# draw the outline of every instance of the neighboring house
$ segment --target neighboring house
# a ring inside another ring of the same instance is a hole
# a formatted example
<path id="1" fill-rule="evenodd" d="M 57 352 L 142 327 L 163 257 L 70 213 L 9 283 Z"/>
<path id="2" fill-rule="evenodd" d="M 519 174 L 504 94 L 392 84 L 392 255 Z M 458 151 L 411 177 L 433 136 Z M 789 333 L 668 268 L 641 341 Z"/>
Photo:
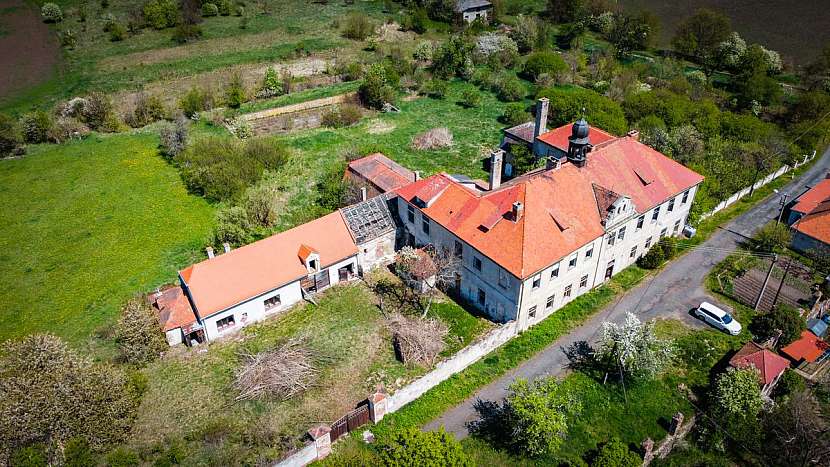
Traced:
<path id="1" fill-rule="evenodd" d="M 181 327 L 181 341 L 209 341 L 233 332 L 246 325 L 282 311 L 304 298 L 339 282 L 348 281 L 357 276 L 357 247 L 340 212 L 338 211 L 292 229 L 195 264 L 179 272 L 180 287 L 189 301 L 196 325 L 188 323 Z M 168 334 L 168 341 L 177 341 Z"/>
<path id="2" fill-rule="evenodd" d="M 491 13 L 493 6 L 491 2 L 487 0 L 458 0 L 456 3 L 455 10 L 457 14 L 459 14 L 466 23 L 470 23 L 480 18 L 486 21 Z"/>
<path id="3" fill-rule="evenodd" d="M 817 208 L 821 204 L 830 198 L 830 173 L 828 173 L 825 179 L 821 181 L 806 191 L 794 200 L 792 204 L 789 208 L 789 214 L 787 218 L 788 225 L 791 225 Z"/>
<path id="4" fill-rule="evenodd" d="M 830 178 L 826 178 L 799 197 L 791 208 L 788 218 L 791 224 L 792 234 L 791 246 L 795 250 L 803 253 L 820 248 L 830 248 Z"/>
<path id="5" fill-rule="evenodd" d="M 389 209 L 387 196 L 376 196 L 366 201 L 341 209 L 342 214 L 351 235 L 358 249 L 358 259 L 359 273 L 361 274 L 374 268 L 391 264 L 394 260 L 397 228 L 394 218 Z"/>
<path id="6" fill-rule="evenodd" d="M 793 360 L 798 367 L 804 363 L 813 363 L 823 357 L 825 353 L 830 353 L 830 345 L 808 330 L 804 330 L 799 339 L 782 348 L 780 351 Z"/>
<path id="7" fill-rule="evenodd" d="M 760 378 L 759 384 L 761 388 L 761 392 L 764 396 L 768 397 L 784 372 L 790 365 L 788 360 L 765 348 L 755 343 L 750 341 L 741 348 L 729 361 L 729 365 L 735 368 L 740 368 L 753 367 L 758 370 Z"/>
<path id="8" fill-rule="evenodd" d="M 398 208 L 406 243 L 418 245 L 433 244 L 446 248 L 461 258 L 462 267 L 455 285 L 458 293 L 497 322 L 518 320 L 520 330 L 530 326 L 633 263 L 662 237 L 681 233 L 702 176 L 639 142 L 634 134 L 592 145 L 590 128 L 584 120 L 572 125 L 566 156 L 551 168 L 540 169 L 501 184 L 504 151 L 495 151 L 491 158 L 490 190 L 483 191 L 443 173 L 420 180 L 397 190 Z M 559 135 L 566 126 L 551 131 Z"/>
<path id="9" fill-rule="evenodd" d="M 417 173 L 410 170 L 398 164 L 380 153 L 375 153 L 353 161 L 349 162 L 344 177 L 365 192 L 364 200 L 385 193 L 393 191 L 417 180 Z"/>

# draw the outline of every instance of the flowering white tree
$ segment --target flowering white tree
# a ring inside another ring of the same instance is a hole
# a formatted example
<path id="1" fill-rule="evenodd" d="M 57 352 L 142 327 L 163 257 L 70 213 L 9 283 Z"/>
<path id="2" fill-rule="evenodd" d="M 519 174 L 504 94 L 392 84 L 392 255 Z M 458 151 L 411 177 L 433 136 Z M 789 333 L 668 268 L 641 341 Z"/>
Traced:
<path id="1" fill-rule="evenodd" d="M 629 376 L 641 378 L 652 378 L 660 372 L 669 362 L 673 354 L 673 347 L 670 341 L 658 338 L 655 332 L 654 320 L 643 323 L 633 314 L 628 312 L 624 323 L 620 325 L 610 322 L 603 323 L 601 340 L 598 353 L 599 357 L 610 366 L 619 367 L 623 373 Z"/>
<path id="2" fill-rule="evenodd" d="M 426 296 L 427 300 L 426 304 L 422 305 L 424 318 L 427 314 L 435 297 L 434 289 L 445 289 L 452 286 L 459 268 L 459 259 L 445 248 L 437 248 L 431 244 L 420 250 L 407 246 L 402 248 L 396 256 L 396 272 L 407 284 Z"/>

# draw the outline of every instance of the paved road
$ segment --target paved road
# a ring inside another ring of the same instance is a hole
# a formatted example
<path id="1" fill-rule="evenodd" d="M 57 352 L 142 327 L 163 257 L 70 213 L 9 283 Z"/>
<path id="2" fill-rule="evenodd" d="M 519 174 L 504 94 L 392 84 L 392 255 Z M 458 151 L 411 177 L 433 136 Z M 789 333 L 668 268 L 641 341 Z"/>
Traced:
<path id="1" fill-rule="evenodd" d="M 473 406 L 476 400 L 500 400 L 506 396 L 508 385 L 518 377 L 532 379 L 542 376 L 561 374 L 565 370 L 569 361 L 562 350 L 576 342 L 582 341 L 594 342 L 603 321 L 623 322 L 626 311 L 634 311 L 643 321 L 655 318 L 677 318 L 693 327 L 703 327 L 702 323 L 691 315 L 690 311 L 703 300 L 716 301 L 704 290 L 703 281 L 709 270 L 737 248 L 739 242 L 768 221 L 778 216 L 779 198 L 773 194 L 750 210 L 733 220 L 717 231 L 701 245 L 671 263 L 657 274 L 649 278 L 598 313 L 586 323 L 564 336 L 518 367 L 510 371 L 494 382 L 482 388 L 461 404 L 449 410 L 425 426 L 425 430 L 436 430 L 442 426 L 459 439 L 468 436 L 467 423 L 477 418 Z M 795 197 L 803 191 L 805 185 L 813 185 L 822 179 L 830 168 L 830 147 L 819 160 L 797 180 L 790 182 L 782 191 Z"/>

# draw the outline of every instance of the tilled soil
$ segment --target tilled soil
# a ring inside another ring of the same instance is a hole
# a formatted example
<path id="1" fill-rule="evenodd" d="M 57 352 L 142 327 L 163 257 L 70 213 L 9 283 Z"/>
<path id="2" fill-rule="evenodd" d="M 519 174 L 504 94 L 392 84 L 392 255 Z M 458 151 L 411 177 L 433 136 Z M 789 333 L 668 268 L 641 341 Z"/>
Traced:
<path id="1" fill-rule="evenodd" d="M 48 80 L 53 74 L 61 59 L 60 47 L 56 37 L 41 20 L 39 13 L 22 0 L 0 0 L 0 100 L 14 93 Z"/>

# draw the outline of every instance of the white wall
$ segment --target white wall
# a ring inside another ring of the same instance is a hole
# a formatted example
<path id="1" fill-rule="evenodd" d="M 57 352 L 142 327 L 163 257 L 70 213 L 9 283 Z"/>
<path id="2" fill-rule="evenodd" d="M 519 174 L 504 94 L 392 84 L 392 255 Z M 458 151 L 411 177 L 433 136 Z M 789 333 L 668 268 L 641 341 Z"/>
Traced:
<path id="1" fill-rule="evenodd" d="M 396 234 L 394 230 L 368 242 L 358 245 L 358 256 L 357 258 L 361 273 L 369 271 L 377 267 L 390 264 L 394 261 L 395 253 L 395 238 Z"/>
<path id="2" fill-rule="evenodd" d="M 203 318 L 207 339 L 211 340 L 235 333 L 241 328 L 264 319 L 285 310 L 303 299 L 299 279 L 295 281 L 263 294 L 251 298 L 224 311 Z M 354 273 L 357 273 L 356 255 L 329 266 L 326 270 L 328 270 L 331 286 L 339 282 L 338 269 L 352 263 Z M 234 316 L 235 325 L 219 331 L 216 322 L 231 315 Z M 281 304 L 266 311 L 264 301 L 277 295 L 280 295 Z M 247 312 L 247 317 L 242 316 Z"/>
<path id="3" fill-rule="evenodd" d="M 165 332 L 165 336 L 167 341 L 170 346 L 181 344 L 183 341 L 183 334 L 181 328 L 175 328 Z"/>

